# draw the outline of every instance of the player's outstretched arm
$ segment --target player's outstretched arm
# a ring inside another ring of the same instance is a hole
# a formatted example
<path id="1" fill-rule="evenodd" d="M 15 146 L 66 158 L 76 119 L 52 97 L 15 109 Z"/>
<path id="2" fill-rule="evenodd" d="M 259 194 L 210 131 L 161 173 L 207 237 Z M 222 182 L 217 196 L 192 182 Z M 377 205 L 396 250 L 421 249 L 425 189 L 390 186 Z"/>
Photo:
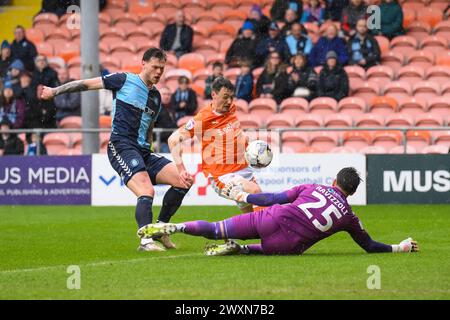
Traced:
<path id="1" fill-rule="evenodd" d="M 367 232 L 363 228 L 356 215 L 353 223 L 348 227 L 346 231 L 349 232 L 353 240 L 362 248 L 369 253 L 384 253 L 386 252 L 399 253 L 418 252 L 419 250 L 418 243 L 411 238 L 403 240 L 400 244 L 396 244 L 390 245 L 375 241 L 371 238 Z"/>
<path id="2" fill-rule="evenodd" d="M 268 206 L 276 204 L 283 204 L 291 202 L 287 191 L 279 193 L 263 193 L 251 194 L 244 191 L 242 186 L 240 185 L 227 184 L 224 189 L 224 194 L 232 200 L 239 202 L 247 203 L 259 206 Z"/>
<path id="3" fill-rule="evenodd" d="M 83 91 L 92 90 L 96 90 L 104 88 L 103 82 L 101 77 L 95 77 L 97 78 L 86 79 L 82 80 L 72 81 L 62 85 L 55 88 L 48 87 L 44 86 L 41 95 L 41 99 L 48 100 L 52 99 L 56 96 L 65 93 L 79 92 Z"/>

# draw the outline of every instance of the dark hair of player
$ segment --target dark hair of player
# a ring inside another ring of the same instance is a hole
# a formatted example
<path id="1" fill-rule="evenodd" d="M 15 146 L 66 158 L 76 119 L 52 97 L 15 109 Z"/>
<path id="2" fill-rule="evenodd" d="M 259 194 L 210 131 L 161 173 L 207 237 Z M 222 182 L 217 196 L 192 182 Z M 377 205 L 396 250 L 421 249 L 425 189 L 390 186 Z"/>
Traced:
<path id="1" fill-rule="evenodd" d="M 167 59 L 166 53 L 162 50 L 158 48 L 154 47 L 150 47 L 144 54 L 142 60 L 148 62 L 151 58 L 155 58 L 159 60 L 166 61 Z"/>
<path id="2" fill-rule="evenodd" d="M 347 167 L 342 169 L 341 169 L 337 175 L 336 180 L 337 185 L 348 195 L 351 195 L 355 193 L 359 184 L 361 181 L 359 174 L 355 168 L 351 167 Z"/>
<path id="3" fill-rule="evenodd" d="M 235 91 L 235 88 L 231 81 L 223 77 L 219 77 L 215 79 L 212 84 L 212 91 L 216 92 L 214 93 L 219 93 L 222 88 L 225 88 L 233 92 Z"/>

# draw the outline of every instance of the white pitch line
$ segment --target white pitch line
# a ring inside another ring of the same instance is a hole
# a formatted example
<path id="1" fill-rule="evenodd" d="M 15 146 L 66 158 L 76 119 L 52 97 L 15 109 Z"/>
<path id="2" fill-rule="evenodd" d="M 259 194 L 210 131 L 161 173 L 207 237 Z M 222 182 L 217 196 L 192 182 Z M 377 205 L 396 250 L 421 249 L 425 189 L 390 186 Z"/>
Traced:
<path id="1" fill-rule="evenodd" d="M 203 254 L 184 254 L 186 255 L 165 256 L 161 257 L 155 256 L 144 258 L 124 260 L 116 260 L 96 262 L 93 263 L 81 264 L 77 266 L 84 267 L 91 267 L 102 266 L 112 264 L 122 264 L 140 262 L 144 262 L 149 260 L 164 259 L 173 259 L 187 257 L 193 257 L 200 256 Z M 30 272 L 44 271 L 63 268 L 67 268 L 70 264 L 65 265 L 57 265 L 49 266 L 34 268 L 23 269 L 1 270 L 0 275 L 17 273 Z"/>

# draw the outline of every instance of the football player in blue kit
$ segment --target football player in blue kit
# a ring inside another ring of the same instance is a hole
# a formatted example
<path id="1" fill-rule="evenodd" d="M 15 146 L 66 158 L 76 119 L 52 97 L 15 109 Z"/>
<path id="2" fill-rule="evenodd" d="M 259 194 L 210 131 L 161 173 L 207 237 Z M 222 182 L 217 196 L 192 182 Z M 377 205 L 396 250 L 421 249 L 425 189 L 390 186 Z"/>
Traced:
<path id="1" fill-rule="evenodd" d="M 55 88 L 44 87 L 42 93 L 42 99 L 51 99 L 60 94 L 90 90 L 107 89 L 113 91 L 112 120 L 112 129 L 108 149 L 108 157 L 113 168 L 121 177 L 126 186 L 137 196 L 137 202 L 135 216 L 139 228 L 152 223 L 153 216 L 152 211 L 154 192 L 154 185 L 159 184 L 171 185 L 170 189 L 165 194 L 158 221 L 167 223 L 180 206 L 193 182 L 192 176 L 186 171 L 179 172 L 175 164 L 164 157 L 153 152 L 152 147 L 152 139 L 153 127 L 161 108 L 161 95 L 155 86 L 159 81 L 163 74 L 167 57 L 163 51 L 157 48 L 150 48 L 144 53 L 142 61 L 142 70 L 139 74 L 127 73 L 115 73 L 96 78 L 73 81 Z M 165 248 L 176 248 L 167 236 L 153 239 L 141 239 L 138 251 L 163 251 L 166 250 L 156 244 L 154 240 L 161 242 Z"/>

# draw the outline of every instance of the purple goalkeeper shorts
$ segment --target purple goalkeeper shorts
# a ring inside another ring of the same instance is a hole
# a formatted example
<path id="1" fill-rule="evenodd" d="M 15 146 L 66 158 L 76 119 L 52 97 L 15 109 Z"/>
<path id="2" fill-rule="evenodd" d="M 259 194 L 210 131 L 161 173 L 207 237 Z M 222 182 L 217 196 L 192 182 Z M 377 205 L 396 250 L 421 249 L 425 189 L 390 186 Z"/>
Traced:
<path id="1" fill-rule="evenodd" d="M 273 255 L 283 255 L 300 254 L 301 252 L 298 242 L 282 230 L 270 210 L 264 209 L 265 210 L 238 215 L 224 221 L 227 229 L 228 237 L 232 239 L 240 239 L 244 240 L 251 239 L 261 239 L 261 243 L 264 254 Z"/>

